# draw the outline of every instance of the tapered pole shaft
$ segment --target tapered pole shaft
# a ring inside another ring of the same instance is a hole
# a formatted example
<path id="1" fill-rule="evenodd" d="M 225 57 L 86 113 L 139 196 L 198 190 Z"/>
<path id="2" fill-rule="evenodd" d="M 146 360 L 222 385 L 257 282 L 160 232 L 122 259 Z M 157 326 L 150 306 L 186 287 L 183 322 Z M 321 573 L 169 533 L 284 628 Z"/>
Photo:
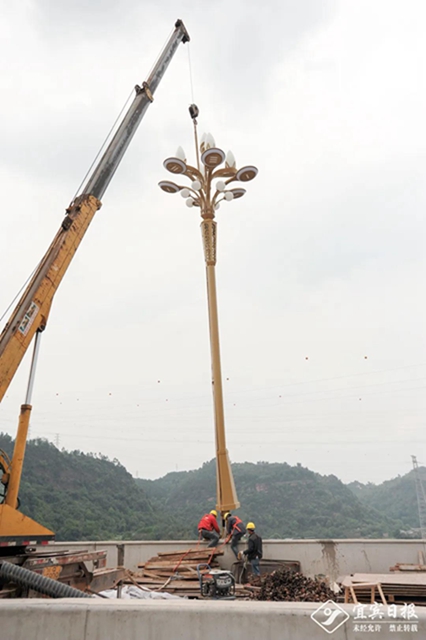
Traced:
<path id="1" fill-rule="evenodd" d="M 216 261 L 216 223 L 210 216 L 205 218 L 201 224 L 206 266 L 207 289 L 212 369 L 212 383 L 214 406 L 217 478 L 217 508 L 222 514 L 240 506 L 237 496 L 226 445 L 222 377 L 221 369 L 218 316 L 215 267 Z"/>

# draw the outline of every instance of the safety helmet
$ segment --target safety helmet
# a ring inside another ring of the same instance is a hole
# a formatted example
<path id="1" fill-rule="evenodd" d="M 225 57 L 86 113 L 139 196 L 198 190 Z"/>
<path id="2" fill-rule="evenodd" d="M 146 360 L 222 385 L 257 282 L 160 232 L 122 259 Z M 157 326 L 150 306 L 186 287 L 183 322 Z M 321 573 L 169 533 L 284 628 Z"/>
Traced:
<path id="1" fill-rule="evenodd" d="M 255 524 L 253 522 L 249 522 L 248 524 L 247 522 L 246 529 L 251 530 L 255 530 Z"/>
<path id="2" fill-rule="evenodd" d="M 213 510 L 210 511 L 210 514 L 215 516 L 216 518 L 217 516 L 217 511 L 213 509 Z"/>
<path id="3" fill-rule="evenodd" d="M 227 519 L 231 514 L 230 512 L 226 512 L 224 515 L 224 520 L 228 520 Z"/>

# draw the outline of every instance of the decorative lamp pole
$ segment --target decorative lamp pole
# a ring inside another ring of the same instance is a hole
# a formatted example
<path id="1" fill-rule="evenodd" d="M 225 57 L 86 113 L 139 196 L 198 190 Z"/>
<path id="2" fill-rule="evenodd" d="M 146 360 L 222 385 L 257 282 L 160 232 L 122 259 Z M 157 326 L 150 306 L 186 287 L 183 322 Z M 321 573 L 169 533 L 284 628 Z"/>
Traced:
<path id="1" fill-rule="evenodd" d="M 163 164 L 166 169 L 176 175 L 183 175 L 191 180 L 190 188 L 168 181 L 161 181 L 158 186 L 167 193 L 181 193 L 188 207 L 199 207 L 202 220 L 201 227 L 206 269 L 210 335 L 212 368 L 212 382 L 214 406 L 216 450 L 217 488 L 217 510 L 223 514 L 240 506 L 237 496 L 226 446 L 220 353 L 215 271 L 216 257 L 217 224 L 214 219 L 221 202 L 226 202 L 243 196 L 246 191 L 242 187 L 228 188 L 230 184 L 238 181 L 247 182 L 255 178 L 258 172 L 255 166 L 245 166 L 238 170 L 233 154 L 229 151 L 227 155 L 217 147 L 211 134 L 204 134 L 198 149 L 197 124 L 198 108 L 191 104 L 189 111 L 194 123 L 197 168 L 188 164 L 183 149 L 179 146 L 175 157 L 167 158 Z M 213 186 L 214 179 L 220 180 Z"/>

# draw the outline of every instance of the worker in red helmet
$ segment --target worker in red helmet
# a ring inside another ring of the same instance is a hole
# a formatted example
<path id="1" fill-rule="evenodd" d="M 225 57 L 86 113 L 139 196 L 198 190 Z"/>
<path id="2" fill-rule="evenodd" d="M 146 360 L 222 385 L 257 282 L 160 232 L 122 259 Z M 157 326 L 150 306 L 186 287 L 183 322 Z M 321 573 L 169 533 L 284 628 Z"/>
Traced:
<path id="1" fill-rule="evenodd" d="M 217 510 L 211 510 L 210 513 L 204 515 L 199 522 L 198 527 L 199 536 L 205 540 L 211 541 L 207 547 L 216 547 L 219 541 L 220 537 L 220 530 L 217 521 Z"/>
<path id="2" fill-rule="evenodd" d="M 238 516 L 234 515 L 230 512 L 224 513 L 224 519 L 226 523 L 227 542 L 231 543 L 231 548 L 236 558 L 238 558 L 238 544 L 240 540 L 246 532 L 246 528 L 242 520 Z"/>

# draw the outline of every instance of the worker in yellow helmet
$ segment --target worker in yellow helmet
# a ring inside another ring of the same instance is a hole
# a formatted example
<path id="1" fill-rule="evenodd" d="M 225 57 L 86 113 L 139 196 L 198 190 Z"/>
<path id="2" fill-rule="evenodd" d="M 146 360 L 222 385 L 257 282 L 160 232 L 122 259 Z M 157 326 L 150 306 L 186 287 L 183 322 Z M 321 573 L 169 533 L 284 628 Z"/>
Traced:
<path id="1" fill-rule="evenodd" d="M 248 544 L 247 548 L 243 553 L 247 558 L 250 562 L 254 576 L 260 576 L 260 560 L 263 554 L 262 549 L 262 538 L 255 533 L 255 525 L 253 522 L 249 522 L 246 526 L 247 532 L 249 535 L 248 540 Z"/>
<path id="2" fill-rule="evenodd" d="M 199 535 L 202 539 L 211 541 L 207 547 L 216 547 L 219 541 L 220 537 L 220 530 L 217 521 L 217 511 L 213 509 L 202 517 L 198 525 L 198 529 Z"/>
<path id="3" fill-rule="evenodd" d="M 238 558 L 238 544 L 242 536 L 246 534 L 246 528 L 242 520 L 238 516 L 234 515 L 230 512 L 226 512 L 224 515 L 224 519 L 226 524 L 226 532 L 227 534 L 226 543 L 230 542 L 231 548 L 236 558 Z"/>

